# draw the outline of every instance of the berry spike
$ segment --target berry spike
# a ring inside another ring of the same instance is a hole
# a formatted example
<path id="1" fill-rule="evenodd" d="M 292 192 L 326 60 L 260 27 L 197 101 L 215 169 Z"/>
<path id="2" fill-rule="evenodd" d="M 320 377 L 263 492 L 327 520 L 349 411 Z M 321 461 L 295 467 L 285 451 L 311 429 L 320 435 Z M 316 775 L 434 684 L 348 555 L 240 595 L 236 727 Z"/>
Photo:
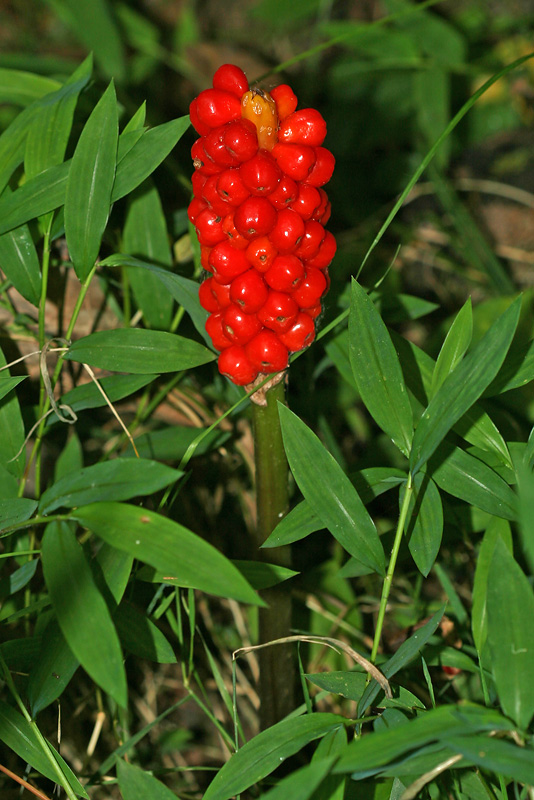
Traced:
<path id="1" fill-rule="evenodd" d="M 277 141 L 278 120 L 275 102 L 270 94 L 260 89 L 254 89 L 245 93 L 241 99 L 241 116 L 254 124 L 257 131 L 259 149 L 272 150 Z"/>

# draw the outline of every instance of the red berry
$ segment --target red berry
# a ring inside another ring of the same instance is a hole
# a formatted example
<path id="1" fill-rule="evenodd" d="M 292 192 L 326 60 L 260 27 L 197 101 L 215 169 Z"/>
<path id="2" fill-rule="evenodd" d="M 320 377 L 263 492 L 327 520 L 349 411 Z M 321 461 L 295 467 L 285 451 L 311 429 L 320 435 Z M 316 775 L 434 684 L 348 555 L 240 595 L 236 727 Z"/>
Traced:
<path id="1" fill-rule="evenodd" d="M 212 248 L 207 246 L 201 245 L 200 248 L 200 262 L 203 269 L 209 272 L 213 271 L 209 265 L 208 261 Z"/>
<path id="2" fill-rule="evenodd" d="M 294 112 L 297 106 L 297 98 L 292 89 L 286 84 L 281 84 L 271 90 L 270 93 L 275 102 L 279 120 L 283 120 L 288 116 Z"/>
<path id="3" fill-rule="evenodd" d="M 276 189 L 281 177 L 281 172 L 278 166 L 270 154 L 264 150 L 260 150 L 255 156 L 242 164 L 239 170 L 243 182 L 253 195 L 264 196 L 268 195 Z"/>
<path id="4" fill-rule="evenodd" d="M 193 174 L 191 179 L 193 190 L 193 196 L 201 196 L 202 189 L 207 179 L 207 176 L 196 170 Z"/>
<path id="5" fill-rule="evenodd" d="M 256 128 L 250 121 L 241 119 L 241 120 L 232 122 L 227 125 L 223 136 L 223 142 L 229 153 L 239 162 L 244 162 L 253 157 L 256 153 L 258 149 L 258 144 Z"/>
<path id="6" fill-rule="evenodd" d="M 306 179 L 309 184 L 320 187 L 327 183 L 332 176 L 335 165 L 335 159 L 332 153 L 324 147 L 317 147 L 315 150 L 316 159 L 315 164 L 312 168 Z"/>
<path id="7" fill-rule="evenodd" d="M 250 190 L 245 186 L 241 177 L 239 169 L 233 168 L 226 170 L 219 175 L 217 179 L 217 192 L 222 199 L 232 206 L 239 206 L 250 194 Z"/>
<path id="8" fill-rule="evenodd" d="M 286 175 L 282 175 L 281 179 L 274 191 L 268 195 L 268 199 L 277 210 L 280 210 L 289 206 L 298 197 L 298 185 L 293 179 Z"/>
<path id="9" fill-rule="evenodd" d="M 219 89 L 206 89 L 199 94 L 197 98 L 197 110 L 198 118 L 203 124 L 207 125 L 211 128 L 216 128 L 241 117 L 241 105 L 240 100 L 235 94 Z"/>
<path id="10" fill-rule="evenodd" d="M 321 198 L 321 202 L 314 212 L 312 218 L 317 221 L 321 222 L 322 218 L 326 212 L 328 204 L 328 197 L 326 192 L 323 188 L 318 188 L 319 193 Z"/>
<path id="11" fill-rule="evenodd" d="M 223 350 L 231 345 L 232 341 L 228 338 L 223 330 L 222 323 L 222 312 L 216 312 L 209 315 L 204 326 L 212 341 L 214 348 L 219 351 Z"/>
<path id="12" fill-rule="evenodd" d="M 300 312 L 297 317 L 295 322 L 289 330 L 280 335 L 280 339 L 290 352 L 296 352 L 310 345 L 315 337 L 315 325 L 313 320 L 309 314 L 305 312 Z"/>
<path id="13" fill-rule="evenodd" d="M 218 68 L 213 77 L 213 87 L 234 94 L 240 99 L 244 93 L 249 90 L 249 85 L 245 74 L 238 66 L 231 64 L 225 64 Z"/>
<path id="14" fill-rule="evenodd" d="M 321 203 L 321 196 L 318 189 L 306 183 L 300 183 L 298 191 L 298 195 L 295 201 L 291 203 L 291 208 L 294 210 L 305 220 L 311 219 L 314 213 Z"/>
<path id="15" fill-rule="evenodd" d="M 208 178 L 203 187 L 202 192 L 202 197 L 207 203 L 212 210 L 216 212 L 219 216 L 224 217 L 228 212 L 228 205 L 221 197 L 218 193 L 217 189 L 218 175 L 213 175 Z"/>
<path id="16" fill-rule="evenodd" d="M 327 288 L 327 279 L 322 271 L 313 267 L 307 267 L 306 276 L 297 289 L 293 292 L 292 297 L 301 309 L 307 309 L 315 306 L 323 295 Z"/>
<path id="17" fill-rule="evenodd" d="M 235 303 L 247 314 L 255 314 L 266 302 L 268 295 L 268 289 L 260 273 L 256 270 L 251 268 L 234 279 L 230 286 L 230 298 Z"/>
<path id="18" fill-rule="evenodd" d="M 334 236 L 330 231 L 326 231 L 324 239 L 316 255 L 307 262 L 307 267 L 316 268 L 323 270 L 328 267 L 333 259 L 337 249 L 337 244 Z"/>
<path id="19" fill-rule="evenodd" d="M 206 176 L 212 175 L 219 172 L 219 167 L 209 158 L 204 149 L 203 144 L 203 138 L 196 140 L 191 149 L 191 157 L 192 157 L 195 170 Z"/>
<path id="20" fill-rule="evenodd" d="M 265 274 L 265 281 L 271 289 L 281 292 L 286 292 L 290 293 L 297 288 L 305 277 L 305 270 L 301 260 L 293 255 L 280 255 L 275 258 L 271 266 Z"/>
<path id="21" fill-rule="evenodd" d="M 250 263 L 258 272 L 263 273 L 267 271 L 271 265 L 278 252 L 268 237 L 264 236 L 253 240 L 248 245 L 246 252 L 247 257 Z"/>
<path id="22" fill-rule="evenodd" d="M 206 201 L 199 197 L 194 197 L 190 203 L 188 207 L 188 217 L 191 223 L 195 224 L 196 220 L 201 212 L 205 210 L 208 207 Z"/>
<path id="23" fill-rule="evenodd" d="M 310 316 L 311 319 L 314 320 L 320 315 L 322 311 L 322 307 L 320 302 L 314 306 L 310 308 L 306 308 L 303 312 Z"/>
<path id="24" fill-rule="evenodd" d="M 221 311 L 225 308 L 230 305 L 231 301 L 230 294 L 230 286 L 220 284 L 210 276 L 201 284 L 199 292 L 199 298 L 201 306 L 206 310 L 210 312 L 214 312 Z"/>
<path id="25" fill-rule="evenodd" d="M 214 210 L 207 208 L 196 217 L 195 225 L 200 245 L 213 246 L 224 240 L 226 236 L 222 228 L 222 217 L 217 214 Z"/>
<path id="26" fill-rule="evenodd" d="M 207 156 L 220 168 L 235 166 L 240 162 L 229 152 L 224 143 L 223 138 L 225 130 L 225 125 L 212 130 L 209 135 L 203 137 L 203 147 Z"/>
<path id="27" fill-rule="evenodd" d="M 234 216 L 234 223 L 237 230 L 245 238 L 250 239 L 268 234 L 272 229 L 276 221 L 276 211 L 266 198 L 251 196 L 244 201 L 236 210 Z"/>
<path id="28" fill-rule="evenodd" d="M 297 181 L 305 181 L 307 178 L 315 163 L 316 158 L 314 149 L 305 145 L 280 142 L 273 147 L 272 154 L 282 171 L 287 175 Z"/>
<path id="29" fill-rule="evenodd" d="M 244 250 L 237 250 L 227 238 L 217 244 L 213 249 L 209 258 L 209 264 L 212 269 L 215 280 L 222 284 L 229 284 L 236 277 L 250 268 L 250 265 L 246 257 Z"/>
<path id="30" fill-rule="evenodd" d="M 235 385 L 245 385 L 253 382 L 257 376 L 258 372 L 257 368 L 253 366 L 246 354 L 245 349 L 239 345 L 231 345 L 220 354 L 218 361 L 219 370 L 222 374 L 227 376 Z"/>
<path id="31" fill-rule="evenodd" d="M 305 260 L 313 258 L 318 252 L 322 242 L 325 237 L 325 231 L 323 226 L 318 222 L 314 220 L 308 220 L 305 224 L 305 231 L 301 241 L 294 253 L 298 258 Z"/>
<path id="32" fill-rule="evenodd" d="M 284 119 L 280 125 L 278 133 L 278 141 L 299 144 L 304 144 L 313 147 L 321 146 L 326 136 L 326 122 L 320 113 L 316 110 L 312 108 L 297 110 Z"/>
<path id="33" fill-rule="evenodd" d="M 242 250 L 246 249 L 248 247 L 249 241 L 240 234 L 235 227 L 234 220 L 234 212 L 233 210 L 224 218 L 222 226 L 226 236 L 235 249 Z"/>
<path id="34" fill-rule="evenodd" d="M 205 136 L 210 132 L 211 127 L 200 121 L 198 114 L 198 101 L 196 97 L 191 103 L 189 108 L 189 112 L 191 123 L 195 129 L 201 136 Z"/>
<path id="35" fill-rule="evenodd" d="M 257 368 L 260 372 L 267 373 L 277 372 L 286 368 L 288 363 L 288 350 L 276 334 L 268 330 L 262 330 L 255 336 L 251 340 L 245 347 L 245 352 L 252 365 Z"/>
<path id="36" fill-rule="evenodd" d="M 299 245 L 305 230 L 305 225 L 300 215 L 295 211 L 289 208 L 279 210 L 276 218 L 276 222 L 268 237 L 279 252 L 291 252 Z"/>
<path id="37" fill-rule="evenodd" d="M 295 300 L 290 294 L 278 291 L 271 290 L 265 303 L 258 313 L 258 318 L 264 325 L 277 333 L 281 333 L 289 329 L 296 319 L 299 309 Z"/>
<path id="38" fill-rule="evenodd" d="M 231 303 L 224 311 L 222 316 L 223 332 L 233 343 L 243 345 L 247 343 L 250 339 L 260 331 L 262 327 L 261 323 L 255 314 L 246 314 L 239 305 Z"/>

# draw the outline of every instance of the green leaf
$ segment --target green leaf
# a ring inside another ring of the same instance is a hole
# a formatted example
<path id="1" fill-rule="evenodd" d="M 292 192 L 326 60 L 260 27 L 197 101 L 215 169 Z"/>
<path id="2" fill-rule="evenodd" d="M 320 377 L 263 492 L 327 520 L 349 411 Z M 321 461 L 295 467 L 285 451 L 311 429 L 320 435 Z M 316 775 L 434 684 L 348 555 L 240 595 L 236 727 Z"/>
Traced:
<path id="1" fill-rule="evenodd" d="M 420 572 L 427 578 L 439 551 L 443 530 L 443 510 L 439 491 L 432 479 L 419 472 L 414 479 L 414 491 L 411 499 L 409 513 L 405 527 L 410 552 Z M 403 487 L 400 494 L 400 504 L 402 504 L 405 488 Z"/>
<path id="2" fill-rule="evenodd" d="M 68 161 L 48 168 L 36 176 L 30 179 L 14 192 L 8 195 L 4 194 L 0 197 L 0 234 L 4 233 L 18 227 L 27 222 L 57 208 L 65 202 L 65 194 L 71 161 Z"/>
<path id="3" fill-rule="evenodd" d="M 423 414 L 415 432 L 410 460 L 411 469 L 414 474 L 423 466 L 442 441 L 448 432 L 478 399 L 499 370 L 510 345 L 518 323 L 521 300 L 519 296 L 498 319 L 473 349 L 445 380 Z"/>
<path id="4" fill-rule="evenodd" d="M 353 280 L 352 287 L 351 309 L 349 319 L 349 352 L 352 371 L 361 397 L 369 412 L 377 424 L 392 440 L 405 456 L 409 456 L 413 432 L 413 423 L 412 412 L 398 358 L 386 327 L 374 305 L 361 286 Z"/>
<path id="5" fill-rule="evenodd" d="M 448 332 L 437 359 L 434 369 L 430 391 L 430 397 L 433 397 L 445 379 L 463 358 L 471 342 L 472 337 L 473 325 L 471 297 L 466 302 L 456 316 Z"/>
<path id="6" fill-rule="evenodd" d="M 293 543 L 322 528 L 323 524 L 309 503 L 305 500 L 299 503 L 285 516 L 261 546 L 263 548 L 271 548 Z"/>
<path id="7" fill-rule="evenodd" d="M 112 696 L 120 706 L 127 707 L 127 685 L 119 640 L 106 603 L 95 582 L 91 568 L 72 530 L 66 523 L 52 522 L 46 528 L 42 543 L 42 559 L 44 576 L 52 604 L 62 632 L 71 650 L 95 683 Z"/>
<path id="8" fill-rule="evenodd" d="M 534 617 L 534 593 L 528 580 L 502 540 L 497 538 L 487 578 L 487 637 L 492 656 L 491 666 L 502 709 L 521 729 L 526 730 L 534 713 L 534 629 L 531 622 Z"/>
<path id="9" fill-rule="evenodd" d="M 125 251 L 148 261 L 171 268 L 172 262 L 166 223 L 159 195 L 154 185 L 147 181 L 136 193 L 130 203 L 124 228 L 122 245 Z M 149 271 L 137 268 L 130 268 L 127 273 L 136 302 L 149 326 L 156 329 L 165 330 L 169 328 L 172 317 L 173 299 L 163 284 Z"/>
<path id="10" fill-rule="evenodd" d="M 164 574 L 179 581 L 181 586 L 195 588 L 218 596 L 229 597 L 248 603 L 263 604 L 233 564 L 213 547 L 192 532 L 175 522 L 151 511 L 125 504 L 109 502 L 102 502 L 79 508 L 72 514 L 79 522 L 115 548 L 125 551 Z"/>
<path id="11" fill-rule="evenodd" d="M 489 570 L 497 538 L 501 537 L 509 552 L 512 553 L 512 537 L 509 523 L 496 517 L 492 517 L 484 535 L 476 561 L 476 568 L 473 587 L 473 594 L 471 624 L 474 642 L 478 652 L 482 653 L 487 637 L 487 586 Z"/>
<path id="12" fill-rule="evenodd" d="M 262 732 L 249 741 L 223 765 L 204 794 L 203 800 L 226 800 L 250 787 L 274 771 L 285 759 L 301 750 L 305 745 L 347 722 L 344 717 L 327 713 L 314 713 L 312 714 L 283 720 Z"/>
<path id="13" fill-rule="evenodd" d="M 0 532 L 9 527 L 21 523 L 26 522 L 33 514 L 37 507 L 37 502 L 28 498 L 15 498 L 11 499 L 0 500 Z"/>
<path id="14" fill-rule="evenodd" d="M 204 436 L 206 429 L 200 428 L 175 426 L 177 427 L 168 427 L 141 435 L 134 440 L 140 456 L 161 460 L 171 460 L 179 462 L 193 442 L 200 437 L 203 437 L 195 452 L 196 457 L 221 447 L 227 441 L 230 435 L 228 431 L 222 431 L 214 429 Z"/>
<path id="15" fill-rule="evenodd" d="M 439 487 L 450 494 L 489 513 L 505 519 L 513 520 L 517 519 L 516 497 L 513 491 L 499 475 L 482 461 L 469 454 L 460 448 L 454 448 L 448 444 L 440 447 L 429 463 L 428 472 Z"/>
<path id="16" fill-rule="evenodd" d="M 157 378 L 158 374 L 149 374 L 147 375 L 113 375 L 98 379 L 99 383 L 109 400 L 113 403 L 131 395 Z M 107 405 L 105 398 L 94 383 L 90 382 L 78 386 L 61 396 L 60 403 L 69 405 L 75 413 L 83 410 L 103 407 Z M 51 415 L 49 425 L 53 424 L 59 420 L 55 415 Z"/>
<path id="17" fill-rule="evenodd" d="M 4 397 L 21 382 L 26 379 L 27 376 L 18 376 L 16 377 L 0 377 L 0 400 Z"/>
<path id="18" fill-rule="evenodd" d="M 32 579 L 35 574 L 38 564 L 38 560 L 34 559 L 24 562 L 22 566 L 15 570 L 5 577 L 0 579 L 0 599 L 4 599 L 16 593 L 26 586 Z"/>
<path id="19" fill-rule="evenodd" d="M 59 89 L 61 85 L 57 80 L 29 72 L 13 69 L 0 68 L 0 103 L 13 104 L 22 106 L 26 106 L 46 95 Z"/>
<path id="20" fill-rule="evenodd" d="M 43 634 L 42 644 L 39 653 L 39 658 L 35 660 L 30 671 L 27 693 L 31 712 L 33 717 L 53 702 L 61 695 L 73 676 L 80 663 L 70 649 L 60 629 L 57 619 L 53 617 L 48 624 Z"/>
<path id="21" fill-rule="evenodd" d="M 117 776 L 120 789 L 124 800 L 165 800 L 177 800 L 176 795 L 163 784 L 154 777 L 140 768 L 119 759 L 117 762 Z"/>
<path id="22" fill-rule="evenodd" d="M 462 736 L 460 731 L 458 735 L 443 737 L 443 740 L 454 753 L 460 753 L 467 759 L 488 773 L 495 773 L 525 784 L 534 784 L 534 748 L 527 746 L 519 746 L 505 740 L 483 736 Z"/>
<path id="23" fill-rule="evenodd" d="M 170 644 L 164 635 L 150 618 L 135 607 L 128 603 L 122 603 L 116 610 L 113 617 L 121 643 L 125 649 L 139 658 L 147 659 L 159 663 L 176 663 L 176 657 Z"/>
<path id="24" fill-rule="evenodd" d="M 41 276 L 40 265 L 35 246 L 29 229 L 26 224 L 18 228 L 10 231 L 0 236 L 0 262 L 5 275 L 24 298 L 34 305 L 38 307 L 40 297 L 41 283 Z M 11 194 L 9 188 L 5 187 L 5 196 Z"/>
<path id="25" fill-rule="evenodd" d="M 65 233 L 71 260 L 79 280 L 83 282 L 90 272 L 98 256 L 102 237 L 109 214 L 111 202 L 111 193 L 115 177 L 118 137 L 118 112 L 114 87 L 111 83 L 92 112 L 81 134 L 73 156 L 66 188 L 65 203 Z"/>
<path id="26" fill-rule="evenodd" d="M 62 10 L 76 35 L 89 51 L 93 51 L 98 64 L 107 77 L 122 81 L 127 77 L 125 60 L 120 32 L 112 12 L 112 8 L 107 0 L 62 0 Z"/>
<path id="27" fill-rule="evenodd" d="M 77 340 L 71 346 L 65 357 L 70 360 L 85 363 L 112 371 L 140 374 L 174 372 L 193 368 L 213 360 L 217 357 L 202 345 L 192 340 L 171 333 L 133 328 L 99 331 Z"/>
<path id="28" fill-rule="evenodd" d="M 0 464 L 9 472 L 19 478 L 23 476 L 25 460 L 24 447 L 25 432 L 19 403 L 16 394 L 12 392 L 0 400 Z M 0 367 L 4 367 L 7 363 L 0 349 Z M 4 379 L 9 378 L 9 370 L 3 370 Z M 20 450 L 19 456 L 15 457 Z"/>
<path id="29" fill-rule="evenodd" d="M 19 756 L 33 767 L 40 773 L 56 783 L 58 777 L 50 762 L 43 752 L 42 746 L 32 726 L 18 711 L 4 702 L 0 700 L 0 740 Z M 49 743 L 49 747 L 57 761 L 63 773 L 76 794 L 89 800 L 89 796 L 68 766 L 54 748 Z"/>
<path id="30" fill-rule="evenodd" d="M 345 671 L 333 671 L 327 673 L 305 674 L 306 679 L 320 688 L 329 692 L 357 702 L 360 700 L 367 685 L 367 675 L 365 672 Z"/>
<path id="31" fill-rule="evenodd" d="M 266 793 L 262 793 L 261 800 L 295 800 L 309 800 L 327 775 L 335 761 L 335 755 L 331 757 L 313 761 L 309 764 L 296 770 L 291 774 L 283 779 L 272 789 Z"/>
<path id="32" fill-rule="evenodd" d="M 231 560 L 254 589 L 259 590 L 269 588 L 289 579 L 300 573 L 278 565 L 259 561 L 254 561 L 236 560 Z"/>
<path id="33" fill-rule="evenodd" d="M 359 496 L 340 466 L 324 447 L 314 433 L 294 414 L 284 405 L 278 404 L 279 414 L 285 450 L 292 473 L 304 497 L 324 525 L 348 552 L 380 574 L 385 574 L 385 561 L 382 546 L 373 522 Z M 319 474 L 322 480 L 316 479 Z"/>
<path id="34" fill-rule="evenodd" d="M 175 482 L 183 475 L 182 471 L 173 469 L 158 462 L 144 459 L 119 458 L 86 467 L 55 482 L 41 497 L 39 507 L 41 514 L 48 514 L 60 507 L 70 508 L 104 500 L 124 500 L 152 494 Z"/>

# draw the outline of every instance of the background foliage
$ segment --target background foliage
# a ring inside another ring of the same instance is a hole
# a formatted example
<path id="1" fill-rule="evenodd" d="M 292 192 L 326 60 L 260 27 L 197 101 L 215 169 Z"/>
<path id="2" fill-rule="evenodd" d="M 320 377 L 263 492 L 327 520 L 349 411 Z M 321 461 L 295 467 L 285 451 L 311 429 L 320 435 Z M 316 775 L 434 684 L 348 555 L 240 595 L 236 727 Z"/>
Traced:
<path id="1" fill-rule="evenodd" d="M 534 790 L 533 589 L 533 308 L 532 13 L 529 2 L 455 2 L 276 0 L 217 2 L 13 0 L 0 8 L 0 269 L 0 359 L 11 367 L 0 372 L 0 669 L 0 766 L 51 797 L 55 781 L 70 798 L 229 798 L 235 796 L 329 800 L 357 798 L 528 798 Z M 242 391 L 218 376 L 195 292 L 200 269 L 187 221 L 191 167 L 188 104 L 222 62 L 236 62 L 267 88 L 287 79 L 303 106 L 316 106 L 326 119 L 337 168 L 329 189 L 338 248 L 319 339 L 290 366 L 288 403 L 279 413 L 292 477 L 292 510 L 271 535 L 268 545 L 293 544 L 293 572 L 257 563 L 250 408 Z M 254 651 L 231 662 L 232 651 L 256 641 L 258 589 L 291 580 L 296 632 L 316 640 L 299 644 L 300 707 L 295 715 L 258 734 L 257 660 Z M 373 659 L 390 682 L 391 698 L 350 656 L 350 647 Z M 20 796 L 16 780 L 3 771 L 2 798 Z M 90 377 L 95 373 L 115 413 Z"/>

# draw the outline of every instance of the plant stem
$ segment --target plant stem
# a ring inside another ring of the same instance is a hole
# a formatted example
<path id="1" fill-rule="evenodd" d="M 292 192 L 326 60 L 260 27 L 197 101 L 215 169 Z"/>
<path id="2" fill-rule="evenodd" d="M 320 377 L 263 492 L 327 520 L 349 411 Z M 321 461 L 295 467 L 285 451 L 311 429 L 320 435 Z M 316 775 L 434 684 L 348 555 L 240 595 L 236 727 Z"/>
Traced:
<path id="1" fill-rule="evenodd" d="M 371 656 L 370 661 L 375 662 L 378 651 L 385 617 L 387 604 L 390 592 L 397 559 L 404 532 L 405 524 L 413 491 L 412 477 L 410 475 L 407 483 L 398 522 L 393 546 L 386 576 L 384 580 L 380 605 L 376 626 Z"/>
<path id="2" fill-rule="evenodd" d="M 284 380 L 265 392 L 266 405 L 253 404 L 256 480 L 257 528 L 258 547 L 262 544 L 288 510 L 288 466 L 283 444 L 277 405 L 278 401 L 284 402 Z M 295 664 L 292 645 L 270 646 L 259 651 L 260 681 L 260 726 L 262 730 L 278 722 L 294 709 Z M 286 584 L 282 583 L 261 593 L 269 607 L 259 609 L 259 641 L 262 643 L 289 636 L 291 631 L 291 596 Z M 290 547 L 270 548 L 267 556 L 260 549 L 260 558 L 287 568 L 290 564 Z"/>

